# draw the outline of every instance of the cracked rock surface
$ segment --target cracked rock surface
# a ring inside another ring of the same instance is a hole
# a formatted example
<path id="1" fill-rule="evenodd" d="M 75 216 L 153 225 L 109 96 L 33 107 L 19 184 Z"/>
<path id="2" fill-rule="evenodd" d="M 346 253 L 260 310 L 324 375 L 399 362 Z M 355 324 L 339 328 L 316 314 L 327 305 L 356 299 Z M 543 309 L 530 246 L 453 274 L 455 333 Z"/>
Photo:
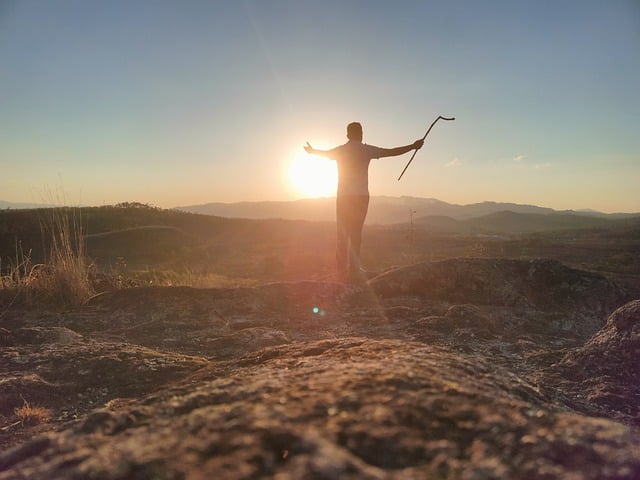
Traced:
<path id="1" fill-rule="evenodd" d="M 4 319 L 0 355 L 0 443 L 0 478 L 61 479 L 207 479 L 212 478 L 343 479 L 640 478 L 640 379 L 637 366 L 640 301 L 627 298 L 616 286 L 598 275 L 566 268 L 558 262 L 462 259 L 416 265 L 387 272 L 360 286 L 323 282 L 294 282 L 235 289 L 149 288 L 126 289 L 95 297 L 82 310 L 60 314 L 16 312 Z M 50 422 L 34 425 L 16 423 L 15 409 L 25 402 L 50 409 Z"/>

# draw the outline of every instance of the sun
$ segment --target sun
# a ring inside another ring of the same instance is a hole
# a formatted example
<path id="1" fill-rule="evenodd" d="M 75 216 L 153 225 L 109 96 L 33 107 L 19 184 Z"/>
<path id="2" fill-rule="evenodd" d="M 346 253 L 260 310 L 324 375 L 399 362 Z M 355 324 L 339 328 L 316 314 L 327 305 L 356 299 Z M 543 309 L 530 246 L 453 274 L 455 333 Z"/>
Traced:
<path id="1" fill-rule="evenodd" d="M 337 187 L 337 170 L 336 163 L 331 160 L 310 155 L 305 152 L 301 152 L 296 154 L 291 162 L 289 169 L 289 177 L 291 184 L 295 190 L 307 197 L 318 197 L 335 196 Z"/>

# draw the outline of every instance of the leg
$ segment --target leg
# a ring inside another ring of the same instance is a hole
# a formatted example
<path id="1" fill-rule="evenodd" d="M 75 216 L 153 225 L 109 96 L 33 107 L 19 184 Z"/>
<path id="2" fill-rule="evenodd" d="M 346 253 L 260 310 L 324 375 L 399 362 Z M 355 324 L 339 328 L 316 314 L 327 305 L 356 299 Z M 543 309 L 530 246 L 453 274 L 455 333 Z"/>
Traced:
<path id="1" fill-rule="evenodd" d="M 361 195 L 363 196 L 355 196 L 352 198 L 349 222 L 350 254 L 350 266 L 352 271 L 359 271 L 361 268 L 361 260 L 360 255 L 363 225 L 368 211 L 369 196 Z"/>
<path id="2" fill-rule="evenodd" d="M 338 196 L 336 200 L 336 212 L 337 234 L 336 259 L 337 269 L 338 276 L 343 279 L 346 277 L 348 266 L 348 256 L 349 238 L 348 234 L 350 202 L 345 196 Z"/>

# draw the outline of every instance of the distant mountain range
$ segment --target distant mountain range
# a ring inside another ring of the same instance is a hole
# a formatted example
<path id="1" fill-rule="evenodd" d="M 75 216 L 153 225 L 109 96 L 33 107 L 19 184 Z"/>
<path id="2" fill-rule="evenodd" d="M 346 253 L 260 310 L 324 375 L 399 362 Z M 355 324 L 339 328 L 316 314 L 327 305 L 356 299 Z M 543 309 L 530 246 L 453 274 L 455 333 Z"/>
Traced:
<path id="1" fill-rule="evenodd" d="M 591 210 L 571 211 L 562 211 L 530 205 L 508 203 L 486 202 L 464 205 L 451 204 L 435 199 L 408 197 L 390 197 L 378 196 L 371 199 L 367 220 L 368 225 L 392 225 L 447 234 L 480 234 L 495 235 L 582 229 L 605 228 L 616 225 L 626 229 L 631 228 L 640 234 L 640 213 L 622 213 L 608 214 Z M 212 203 L 174 208 L 174 210 L 218 217 L 255 220 L 278 219 L 335 222 L 335 197 L 292 201 L 274 201 L 227 203 Z M 47 207 L 40 204 L 14 203 L 0 201 L 0 209 L 21 209 Z"/>
<path id="2" fill-rule="evenodd" d="M 382 225 L 406 223 L 423 224 L 456 225 L 456 230 L 460 227 L 459 222 L 494 215 L 494 218 L 483 218 L 481 223 L 514 224 L 514 229 L 520 225 L 528 230 L 538 224 L 548 225 L 550 220 L 552 224 L 561 225 L 571 219 L 572 224 L 582 224 L 586 227 L 601 223 L 593 220 L 607 220 L 628 218 L 640 215 L 628 213 L 607 214 L 591 210 L 571 211 L 559 211 L 549 208 L 509 203 L 486 202 L 464 205 L 451 204 L 435 199 L 420 198 L 404 196 L 398 197 L 375 196 L 371 198 L 366 224 L 373 225 L 378 224 Z M 222 203 L 211 203 L 180 207 L 176 209 L 188 212 L 232 218 L 265 219 L 277 218 L 281 219 L 327 221 L 335 221 L 335 198 L 320 198 L 291 201 L 277 201 Z M 473 221 L 466 224 L 473 225 Z"/>
<path id="3" fill-rule="evenodd" d="M 596 229 L 617 226 L 636 229 L 640 234 L 640 215 L 636 216 L 622 217 L 618 216 L 586 215 L 574 212 L 568 213 L 555 212 L 543 214 L 539 213 L 518 213 L 511 211 L 502 211 L 466 219 L 455 219 L 444 216 L 426 216 L 414 220 L 414 229 L 424 229 L 434 232 L 452 234 L 486 234 L 490 235 L 515 234 L 523 234 L 537 232 Z"/>
<path id="4" fill-rule="evenodd" d="M 0 200 L 0 209 L 25 209 L 38 208 L 49 207 L 52 205 L 47 205 L 43 203 L 30 203 L 12 202 Z"/>

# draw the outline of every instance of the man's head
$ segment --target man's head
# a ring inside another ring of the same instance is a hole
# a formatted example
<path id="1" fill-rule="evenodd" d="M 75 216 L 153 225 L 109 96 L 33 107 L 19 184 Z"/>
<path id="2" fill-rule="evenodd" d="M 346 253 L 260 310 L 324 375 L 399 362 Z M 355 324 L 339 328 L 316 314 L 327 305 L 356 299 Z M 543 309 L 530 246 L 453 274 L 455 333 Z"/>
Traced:
<path id="1" fill-rule="evenodd" d="M 351 122 L 347 127 L 347 139 L 357 141 L 362 141 L 363 137 L 362 127 L 360 123 L 356 122 Z"/>

